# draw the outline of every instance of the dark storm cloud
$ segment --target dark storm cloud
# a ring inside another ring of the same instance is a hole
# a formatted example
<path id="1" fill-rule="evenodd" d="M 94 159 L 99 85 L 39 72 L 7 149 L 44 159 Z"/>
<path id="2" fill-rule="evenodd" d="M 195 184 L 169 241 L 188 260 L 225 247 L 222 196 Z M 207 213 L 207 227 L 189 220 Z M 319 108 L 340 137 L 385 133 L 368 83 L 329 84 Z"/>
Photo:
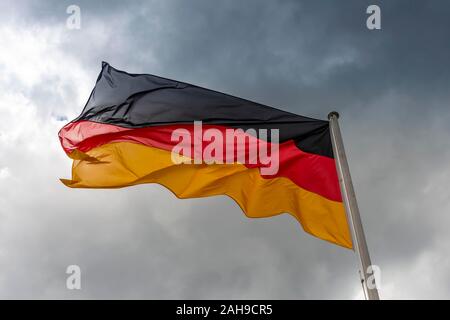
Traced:
<path id="1" fill-rule="evenodd" d="M 120 32 L 119 43 L 128 45 L 117 63 L 129 65 L 126 60 L 137 55 L 144 65 L 132 65 L 133 69 L 145 67 L 146 55 L 151 53 L 158 57 L 161 72 L 184 80 L 211 84 L 221 90 L 230 91 L 287 108 L 319 113 L 316 109 L 323 109 L 325 115 L 331 105 L 346 106 L 364 102 L 385 92 L 396 91 L 421 97 L 441 93 L 449 79 L 449 71 L 446 67 L 450 50 L 448 37 L 450 6 L 444 2 L 428 2 L 392 1 L 379 3 L 383 8 L 383 31 L 371 32 L 365 28 L 365 10 L 371 1 L 348 1 L 337 4 L 332 1 L 284 1 L 276 2 L 247 1 L 242 3 L 224 2 L 191 1 L 182 3 L 169 1 L 164 5 L 136 6 L 136 19 L 131 19 L 128 32 Z"/>
<path id="2" fill-rule="evenodd" d="M 222 90 L 230 91 L 287 108 L 306 108 L 311 112 L 319 113 L 316 109 L 324 108 L 325 114 L 332 105 L 346 105 L 365 102 L 370 98 L 392 90 L 418 96 L 440 94 L 449 80 L 448 60 L 450 44 L 447 39 L 449 26 L 450 5 L 443 1 L 422 2 L 418 1 L 340 1 L 268 1 L 191 1 L 130 1 L 125 12 L 120 1 L 77 1 L 81 8 L 84 27 L 99 23 L 108 29 L 108 47 L 92 52 L 89 47 L 96 47 L 79 32 L 70 34 L 79 42 L 66 44 L 74 52 L 89 52 L 90 63 L 98 63 L 99 58 L 139 71 L 158 72 L 187 81 L 212 84 Z M 35 3 L 27 10 L 32 17 L 42 23 L 61 21 L 69 1 L 49 1 L 44 4 Z M 375 2 L 382 7 L 382 31 L 372 32 L 365 28 L 365 8 Z M 122 15 L 130 17 L 125 25 L 116 22 L 113 18 Z M 158 65 L 149 65 L 150 56 L 157 57 Z M 327 95 L 322 94 L 327 88 Z"/>
<path id="3" fill-rule="evenodd" d="M 21 2 L 9 8 L 15 13 L 8 23 L 16 27 L 48 26 L 65 31 L 60 47 L 73 64 L 63 64 L 62 72 L 76 68 L 74 61 L 86 68 L 93 84 L 102 59 L 130 72 L 148 72 L 212 88 L 309 116 L 324 118 L 333 109 L 340 111 L 342 128 L 373 260 L 381 266 L 385 296 L 399 298 L 449 296 L 446 253 L 450 240 L 445 227 L 450 222 L 444 213 L 449 210 L 447 186 L 450 181 L 449 102 L 450 4 L 446 1 L 190 1 L 134 1 L 125 5 L 122 1 L 78 1 L 82 14 L 82 29 L 74 31 L 64 30 L 67 6 L 73 1 Z M 17 195 L 7 193 L 10 212 L 32 212 L 41 219 L 22 221 L 21 214 L 9 219 L 28 237 L 21 238 L 19 232 L 2 242 L 12 260 L 23 267 L 7 268 L 8 279 L 2 281 L 0 293 L 4 297 L 203 298 L 351 298 L 360 293 L 355 259 L 352 252 L 336 247 L 305 234 L 291 217 L 284 215 L 269 219 L 248 220 L 229 198 L 178 200 L 160 186 L 143 186 L 120 190 L 67 190 L 55 182 L 56 177 L 67 171 L 49 168 L 38 177 L 30 173 L 31 185 L 27 187 L 16 180 L 15 187 L 29 195 L 27 203 L 21 203 Z M 40 107 L 42 115 L 78 113 L 83 106 L 70 102 L 78 94 L 67 83 L 60 89 L 63 93 L 50 98 L 59 80 L 53 76 L 23 92 Z M 64 268 L 73 262 L 82 266 L 85 286 L 82 292 L 70 292 L 64 289 Z M 370 31 L 365 27 L 366 9 L 369 4 L 379 4 L 382 11 L 382 31 Z M 427 290 L 421 278 L 430 271 L 435 290 Z M 14 172 L 20 172 L 27 162 L 20 160 L 10 166 Z M 16 159 L 23 159 L 22 151 L 11 148 L 7 153 Z M 59 195 L 54 203 L 48 200 L 52 193 Z M 25 280 L 30 281 L 36 289 L 31 291 Z M 61 153 L 58 162 L 68 162 Z M 39 160 L 52 162 L 41 154 Z M 32 271 L 22 266 L 34 264 Z"/>

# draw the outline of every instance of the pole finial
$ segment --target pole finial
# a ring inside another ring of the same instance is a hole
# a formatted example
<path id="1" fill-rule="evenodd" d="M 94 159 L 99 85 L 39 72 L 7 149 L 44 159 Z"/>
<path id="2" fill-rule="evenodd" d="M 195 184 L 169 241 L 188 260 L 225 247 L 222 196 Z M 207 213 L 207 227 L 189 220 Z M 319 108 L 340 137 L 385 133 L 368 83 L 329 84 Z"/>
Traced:
<path id="1" fill-rule="evenodd" d="M 338 119 L 339 117 L 339 113 L 337 111 L 333 111 L 328 114 L 328 118 L 330 121 L 333 116 L 337 118 Z"/>

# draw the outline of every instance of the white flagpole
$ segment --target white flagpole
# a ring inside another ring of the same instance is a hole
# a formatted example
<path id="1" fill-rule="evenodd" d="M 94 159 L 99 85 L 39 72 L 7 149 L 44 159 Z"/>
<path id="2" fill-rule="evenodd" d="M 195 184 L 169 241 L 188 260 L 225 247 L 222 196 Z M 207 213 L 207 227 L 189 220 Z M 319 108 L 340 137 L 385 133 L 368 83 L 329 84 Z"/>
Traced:
<path id="1" fill-rule="evenodd" d="M 336 158 L 335 161 L 342 195 L 347 214 L 347 218 L 350 225 L 354 248 L 358 255 L 359 256 L 363 288 L 365 292 L 365 296 L 370 300 L 379 300 L 379 295 L 376 287 L 368 286 L 368 280 L 369 276 L 368 272 L 368 268 L 372 265 L 365 237 L 360 215 L 355 194 L 347 160 L 338 121 L 339 115 L 337 112 L 333 111 L 328 115 L 333 151 Z"/>

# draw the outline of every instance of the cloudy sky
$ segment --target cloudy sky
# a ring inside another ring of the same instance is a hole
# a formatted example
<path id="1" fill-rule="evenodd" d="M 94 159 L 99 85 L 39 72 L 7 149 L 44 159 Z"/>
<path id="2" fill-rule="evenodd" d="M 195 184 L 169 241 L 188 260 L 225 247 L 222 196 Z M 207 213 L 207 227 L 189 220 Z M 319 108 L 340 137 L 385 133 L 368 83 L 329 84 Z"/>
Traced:
<path id="1" fill-rule="evenodd" d="M 69 177 L 71 164 L 58 143 L 57 132 L 67 122 L 79 114 L 94 84 L 103 59 L 117 68 L 136 73 L 151 73 L 229 93 L 307 116 L 325 119 L 329 111 L 336 110 L 341 113 L 341 125 L 372 259 L 381 269 L 381 298 L 450 298 L 450 93 L 450 2 L 442 0 L 425 1 L 325 1 L 196 0 L 132 1 L 18 1 L 1 1 L 0 15 L 0 298 L 146 298 L 359 299 L 363 298 L 355 253 L 307 235 L 290 215 L 282 215 L 267 219 L 247 219 L 233 201 L 225 197 L 179 200 L 159 185 L 144 185 L 118 190 L 67 189 L 57 179 Z M 80 265 L 82 272 L 82 290 L 66 290 L 66 267 L 73 264 Z M 375 3 L 381 7 L 382 30 L 371 31 L 366 28 L 366 7 Z M 71 3 L 81 7 L 81 30 L 71 30 L 66 27 L 66 9 Z"/>

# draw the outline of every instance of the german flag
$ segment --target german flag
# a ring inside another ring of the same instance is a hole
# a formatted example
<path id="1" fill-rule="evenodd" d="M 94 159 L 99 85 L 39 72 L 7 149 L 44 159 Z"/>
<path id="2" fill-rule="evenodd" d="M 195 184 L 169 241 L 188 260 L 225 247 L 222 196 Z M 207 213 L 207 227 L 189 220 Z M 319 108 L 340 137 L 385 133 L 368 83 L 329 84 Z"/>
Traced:
<path id="1" fill-rule="evenodd" d="M 118 70 L 103 62 L 96 84 L 81 115 L 60 129 L 59 136 L 62 147 L 73 161 L 72 180 L 61 180 L 66 186 L 74 188 L 117 188 L 146 183 L 158 183 L 169 189 L 179 198 L 192 198 L 219 195 L 227 195 L 233 199 L 247 216 L 254 218 L 268 217 L 283 213 L 289 213 L 299 221 L 305 231 L 317 237 L 348 248 L 352 248 L 351 238 L 342 200 L 332 148 L 328 121 L 312 119 L 197 86 L 148 74 L 131 74 Z M 272 156 L 277 156 L 278 168 L 275 173 L 263 173 L 268 164 L 267 159 L 259 158 L 255 161 L 241 161 L 237 154 L 242 150 L 247 160 L 251 158 L 252 145 L 264 146 L 270 149 L 275 146 Z M 204 133 L 209 129 L 224 135 L 231 129 L 237 134 L 213 152 L 207 152 L 208 146 L 214 141 L 205 141 Z M 184 149 L 180 156 L 189 163 L 178 164 L 173 161 L 173 149 L 181 145 Z M 195 137 L 189 140 L 182 137 L 174 140 L 174 132 L 182 132 Z M 278 130 L 278 139 L 273 141 L 273 135 L 259 134 L 265 131 Z M 196 128 L 197 121 L 201 121 L 203 131 L 198 135 Z M 225 148 L 233 148 L 231 161 L 225 152 Z M 245 140 L 244 148 L 237 143 L 241 137 Z M 197 161 L 200 153 L 204 157 Z"/>

